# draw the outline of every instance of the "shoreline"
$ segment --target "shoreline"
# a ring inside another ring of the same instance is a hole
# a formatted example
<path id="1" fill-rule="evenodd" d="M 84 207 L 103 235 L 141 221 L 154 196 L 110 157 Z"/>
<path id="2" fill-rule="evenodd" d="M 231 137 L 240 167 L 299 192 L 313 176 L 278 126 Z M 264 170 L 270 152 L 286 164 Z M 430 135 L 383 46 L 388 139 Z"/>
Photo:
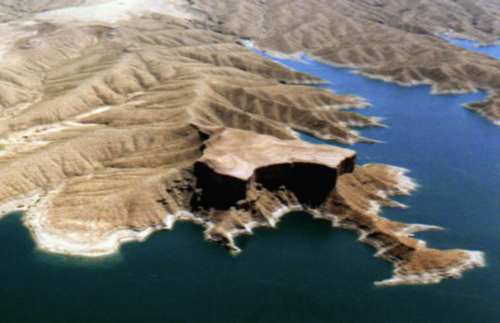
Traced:
<path id="1" fill-rule="evenodd" d="M 348 225 L 340 223 L 337 216 L 332 214 L 328 216 L 333 218 L 332 222 L 335 227 L 352 230 L 358 233 L 358 240 L 371 246 L 376 250 L 374 257 L 381 258 L 390 263 L 394 266 L 392 277 L 381 281 L 373 282 L 376 287 L 402 285 L 421 285 L 436 284 L 445 279 L 452 278 L 458 279 L 467 271 L 476 268 L 481 268 L 486 266 L 485 254 L 480 251 L 458 250 L 469 257 L 460 264 L 447 268 L 443 271 L 436 270 L 428 271 L 413 275 L 405 275 L 400 273 L 402 267 L 400 263 L 385 254 L 396 246 L 384 247 L 375 240 L 367 238 L 370 232 L 359 228 L 355 225 Z M 419 186 L 414 180 L 407 176 L 409 170 L 399 167 L 390 166 L 388 167 L 396 173 L 395 177 L 397 184 L 394 191 L 388 191 L 389 195 L 409 195 L 416 190 Z M 437 231 L 446 230 L 439 226 L 420 224 L 403 224 L 403 227 L 395 232 L 397 236 L 404 238 L 413 238 L 415 234 L 419 232 Z M 423 249 L 427 248 L 426 240 L 416 239 L 418 248 Z M 379 202 L 372 200 L 371 202 L 379 205 L 378 212 L 382 206 Z M 398 207 L 405 208 L 408 206 L 402 205 L 393 205 L 392 207 Z M 383 220 L 387 219 L 377 213 L 376 216 Z"/>
<path id="2" fill-rule="evenodd" d="M 23 223 L 28 228 L 35 243 L 39 250 L 52 254 L 56 254 L 68 256 L 92 258 L 101 258 L 111 256 L 120 252 L 121 247 L 125 244 L 130 243 L 143 243 L 155 233 L 165 230 L 172 230 L 176 221 L 187 221 L 196 223 L 191 213 L 187 211 L 179 211 L 174 214 L 166 214 L 163 225 L 154 226 L 139 230 L 123 228 L 112 231 L 100 239 L 94 239 L 93 243 L 82 243 L 81 241 L 88 239 L 74 239 L 75 237 L 64 236 L 47 228 L 44 222 L 45 209 L 43 204 L 41 207 L 29 211 L 23 215 Z"/>
<path id="3" fill-rule="evenodd" d="M 404 87 L 429 86 L 431 95 L 461 95 L 473 93 L 483 92 L 487 95 L 485 100 L 470 102 L 463 105 L 464 108 L 473 111 L 488 120 L 496 126 L 500 126 L 500 120 L 490 116 L 480 110 L 470 107 L 470 105 L 487 102 L 493 95 L 493 89 L 489 88 L 479 88 L 472 86 L 466 89 L 451 89 L 445 90 L 439 89 L 439 84 L 431 80 L 403 82 L 395 80 L 394 77 L 367 73 L 361 70 L 366 67 L 350 64 L 342 64 L 319 57 L 311 53 L 303 52 L 298 52 L 290 54 L 283 53 L 267 49 L 263 49 L 255 45 L 253 41 L 249 39 L 243 39 L 245 40 L 240 40 L 243 46 L 260 51 L 273 57 L 284 59 L 288 59 L 309 64 L 304 58 L 309 58 L 317 62 L 334 67 L 335 68 L 348 69 L 352 73 L 369 79 L 376 80 L 391 84 L 395 84 Z M 366 102 L 366 99 L 356 96 L 352 96 L 354 97 Z M 326 80 L 324 84 L 329 84 Z M 369 102 L 367 102 L 369 107 Z"/>
<path id="4" fill-rule="evenodd" d="M 460 250 L 468 256 L 467 260 L 461 264 L 455 266 L 442 271 L 435 271 L 418 274 L 407 275 L 398 273 L 398 266 L 395 268 L 393 277 L 385 280 L 374 282 L 375 286 L 385 287 L 386 286 L 409 285 L 423 285 L 436 284 L 449 277 L 457 279 L 461 278 L 466 271 L 476 268 L 482 268 L 486 267 L 486 261 L 485 254 L 480 251 L 476 251 Z"/>
<path id="5" fill-rule="evenodd" d="M 494 89 L 490 88 L 483 88 L 471 87 L 467 89 L 456 89 L 440 90 L 438 85 L 439 84 L 430 80 L 424 81 L 417 81 L 403 82 L 395 80 L 394 77 L 367 73 L 362 71 L 363 67 L 357 66 L 353 64 L 341 64 L 330 61 L 311 54 L 304 54 L 318 62 L 335 68 L 348 69 L 352 73 L 370 79 L 384 82 L 390 84 L 394 84 L 405 87 L 430 86 L 430 95 L 462 95 L 481 92 L 487 95 L 484 100 L 470 102 L 462 105 L 463 107 L 478 114 L 492 123 L 496 126 L 500 126 L 500 119 L 489 116 L 481 110 L 470 107 L 470 105 L 488 102 L 493 96 Z"/>
<path id="6" fill-rule="evenodd" d="M 113 230 L 103 231 L 93 235 L 94 232 L 66 232 L 62 229 L 51 228 L 47 222 L 50 197 L 58 191 L 54 190 L 48 193 L 30 193 L 25 197 L 7 202 L 0 206 L 0 210 L 18 206 L 21 200 L 26 206 L 26 212 L 23 218 L 23 222 L 29 229 L 38 248 L 47 252 L 74 256 L 93 257 L 100 257 L 112 255 L 120 250 L 121 245 L 130 242 L 142 242 L 148 239 L 154 232 L 167 229 L 172 229 L 176 221 L 181 220 L 191 221 L 204 227 L 206 240 L 218 241 L 210 237 L 210 230 L 214 227 L 214 223 L 194 215 L 188 211 L 182 211 L 172 214 L 165 214 L 163 223 L 142 229 L 120 228 Z M 423 284 L 440 281 L 445 278 L 452 277 L 459 277 L 461 273 L 471 268 L 485 266 L 484 255 L 477 251 L 460 251 L 468 257 L 458 265 L 437 273 L 432 271 L 426 272 L 416 275 L 401 275 L 398 262 L 386 255 L 391 250 L 384 247 L 383 237 L 378 240 L 369 238 L 370 230 L 360 229 L 361 224 L 355 221 L 351 224 L 341 224 L 338 215 L 307 208 L 301 205 L 288 205 L 282 204 L 269 214 L 264 214 L 266 221 L 255 221 L 246 223 L 242 229 L 234 229 L 221 232 L 227 240 L 226 245 L 234 255 L 242 251 L 235 243 L 235 238 L 242 234 L 252 234 L 253 229 L 260 227 L 269 227 L 274 228 L 284 216 L 292 212 L 303 211 L 310 214 L 315 218 L 326 219 L 332 221 L 332 226 L 357 231 L 359 236 L 357 239 L 374 247 L 376 251 L 375 256 L 383 258 L 394 265 L 394 277 L 378 284 L 388 284 L 404 283 L 412 284 L 417 281 Z M 385 166 L 386 176 L 389 174 L 394 183 L 390 182 L 385 190 L 381 189 L 374 194 L 381 199 L 367 197 L 370 205 L 364 215 L 373 216 L 375 221 L 372 228 L 376 231 L 381 230 L 377 225 L 378 220 L 389 221 L 378 214 L 381 209 L 388 206 L 405 208 L 405 205 L 389 199 L 391 195 L 409 195 L 419 187 L 407 174 L 407 169 L 391 166 Z M 438 227 L 419 224 L 408 224 L 398 223 L 403 228 L 399 230 L 391 229 L 390 235 L 394 234 L 398 238 L 405 238 L 412 237 L 417 232 L 443 229 Z M 102 106 L 79 116 L 83 118 L 90 115 L 107 111 L 110 107 Z M 415 238 L 418 248 L 426 248 L 426 243 Z M 369 117 L 373 124 L 381 122 L 375 117 Z M 393 79 L 388 78 L 387 82 L 396 83 Z M 48 132 L 57 131 L 49 128 Z M 359 140 L 367 139 L 359 136 Z"/>
<path id="7" fill-rule="evenodd" d="M 28 228 L 37 248 L 44 252 L 69 256 L 93 258 L 107 257 L 119 252 L 122 245 L 132 242 L 144 242 L 156 232 L 164 230 L 172 230 L 177 221 L 187 221 L 200 225 L 203 229 L 205 240 L 212 242 L 221 242 L 217 237 L 221 234 L 228 240 L 223 244 L 233 256 L 242 252 L 235 242 L 236 238 L 243 235 L 253 235 L 254 229 L 266 227 L 276 229 L 279 222 L 286 216 L 295 212 L 304 212 L 310 215 L 314 219 L 321 219 L 330 221 L 333 228 L 345 229 L 357 232 L 359 241 L 369 245 L 375 249 L 374 257 L 381 258 L 393 264 L 393 277 L 380 281 L 374 282 L 374 286 L 383 286 L 425 284 L 433 284 L 447 278 L 459 278 L 464 272 L 473 268 L 486 266 L 484 253 L 479 251 L 459 250 L 466 258 L 456 265 L 440 270 L 435 269 L 411 275 L 401 273 L 402 265 L 388 254 L 392 248 L 399 245 L 385 246 L 383 240 L 372 239 L 369 235 L 379 229 L 376 225 L 373 231 L 360 228 L 356 222 L 348 222 L 342 223 L 343 218 L 341 214 L 337 215 L 321 209 L 312 209 L 299 204 L 290 205 L 280 204 L 273 209 L 262 213 L 264 220 L 254 220 L 243 222 L 241 228 L 234 227 L 230 229 L 212 231 L 218 224 L 202 217 L 198 217 L 185 209 L 172 214 L 166 214 L 162 224 L 138 230 L 127 228 L 119 228 L 106 234 L 92 236 L 92 232 L 84 236 L 74 232 L 63 232 L 51 230 L 45 222 L 50 196 L 57 193 L 56 189 L 47 194 L 36 193 L 29 194 L 23 198 L 0 205 L 0 209 L 5 209 L 14 205 L 17 201 L 29 199 L 32 203 L 26 206 L 22 219 L 24 225 Z M 389 199 L 393 195 L 409 195 L 418 188 L 418 184 L 406 174 L 410 171 L 400 167 L 384 165 L 387 173 L 394 182 L 390 183 L 387 190 L 380 190 L 374 194 L 382 200 L 368 197 L 372 207 L 364 211 L 365 216 L 381 221 L 390 221 L 379 214 L 383 207 L 393 207 L 404 208 L 408 206 Z M 427 231 L 445 230 L 437 226 L 421 224 L 409 224 L 394 222 L 401 226 L 392 232 L 398 240 L 410 238 L 416 241 L 417 251 L 428 249 L 425 241 L 414 238 L 415 233 Z M 366 164 L 361 167 L 369 166 L 374 164 Z"/>

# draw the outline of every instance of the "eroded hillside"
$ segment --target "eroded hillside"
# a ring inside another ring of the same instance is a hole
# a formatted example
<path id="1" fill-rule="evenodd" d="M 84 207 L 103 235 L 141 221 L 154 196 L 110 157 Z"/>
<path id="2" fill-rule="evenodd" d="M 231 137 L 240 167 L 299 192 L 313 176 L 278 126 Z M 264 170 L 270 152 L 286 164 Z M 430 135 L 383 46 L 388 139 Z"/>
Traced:
<path id="1" fill-rule="evenodd" d="M 343 96 L 306 86 L 320 81 L 309 76 L 288 70 L 249 51 L 235 38 L 208 31 L 197 23 L 166 16 L 152 15 L 116 24 L 94 23 L 65 23 L 31 22 L 12 25 L 21 35 L 6 52 L 2 62 L 1 93 L 2 116 L 0 126 L 2 149 L 0 153 L 1 182 L 0 195 L 4 214 L 18 208 L 40 207 L 40 201 L 59 192 L 71 192 L 55 200 L 47 214 L 58 220 L 52 224 L 66 226 L 69 222 L 92 235 L 104 237 L 120 229 L 142 230 L 160 225 L 166 216 L 165 209 L 148 203 L 148 199 L 166 194 L 166 187 L 189 175 L 195 161 L 201 156 L 203 141 L 209 136 L 226 128 L 242 129 L 286 139 L 296 138 L 295 129 L 308 132 L 321 138 L 347 142 L 363 140 L 350 125 L 379 125 L 378 120 L 343 110 L 353 106 L 363 107 L 365 102 L 355 97 Z M 166 199 L 180 205 L 174 212 L 185 210 L 182 200 L 167 194 Z M 88 212 L 90 203 L 94 204 L 94 211 Z"/>
<path id="2" fill-rule="evenodd" d="M 495 1 L 439 1 L 357 0 L 353 1 L 337 0 L 284 1 L 276 0 L 263 1 L 205 0 L 193 0 L 196 6 L 209 13 L 211 29 L 252 39 L 261 48 L 290 53 L 304 51 L 316 58 L 338 65 L 360 68 L 362 73 L 371 77 L 399 83 L 404 85 L 431 84 L 435 93 L 447 93 L 466 92 L 481 89 L 490 93 L 490 98 L 485 102 L 469 105 L 474 110 L 500 125 L 500 64 L 497 60 L 461 49 L 447 43 L 439 37 L 445 33 L 460 37 L 465 37 L 488 43 L 495 42 L 500 36 L 500 4 Z"/>
<path id="3" fill-rule="evenodd" d="M 189 220 L 204 226 L 206 237 L 238 252 L 234 238 L 262 226 L 274 226 L 280 218 L 291 210 L 303 210 L 332 221 L 333 225 L 359 231 L 361 240 L 377 248 L 377 255 L 395 264 L 395 278 L 385 283 L 430 283 L 461 275 L 464 270 L 483 265 L 482 254 L 460 250 L 443 251 L 427 248 L 424 242 L 412 239 L 412 233 L 436 227 L 398 223 L 379 217 L 380 206 L 403 207 L 389 198 L 393 195 L 410 193 L 415 187 L 403 170 L 387 165 L 355 165 L 353 152 L 303 144 L 297 140 L 296 130 L 344 144 L 364 140 L 353 128 L 382 125 L 378 119 L 345 110 L 367 106 L 361 98 L 338 95 L 309 85 L 322 81 L 290 70 L 250 52 L 241 42 L 242 37 L 253 38 L 259 46 L 289 52 L 304 50 L 335 63 L 363 65 L 365 74 L 389 77 L 404 83 L 432 81 L 438 91 L 488 89 L 495 93 L 498 63 L 482 56 L 466 53 L 433 37 L 409 33 L 395 24 L 383 25 L 356 13 L 360 6 L 383 8 L 385 1 L 341 4 L 336 9 L 322 1 L 224 1 L 1 1 L 3 20 L 0 31 L 6 37 L 1 49 L 0 72 L 0 209 L 3 215 L 20 208 L 26 211 L 24 219 L 39 246 L 47 251 L 90 256 L 105 255 L 115 251 L 125 241 L 142 240 L 156 230 L 171 228 L 177 220 Z M 487 40 L 497 33 L 497 24 L 489 16 L 475 15 L 481 27 L 466 23 L 463 28 L 469 36 Z M 424 72 L 419 63 L 439 56 L 436 68 Z M 498 112 L 496 104 L 486 104 L 480 109 L 491 118 Z M 385 74 L 384 63 L 397 70 L 399 62 L 404 70 Z M 315 189 L 305 194 L 299 187 L 305 183 Z M 476 80 L 466 71 L 481 68 Z M 407 15 L 408 24 L 415 26 L 415 16 Z M 438 77 L 441 69 L 446 70 L 444 80 Z"/>

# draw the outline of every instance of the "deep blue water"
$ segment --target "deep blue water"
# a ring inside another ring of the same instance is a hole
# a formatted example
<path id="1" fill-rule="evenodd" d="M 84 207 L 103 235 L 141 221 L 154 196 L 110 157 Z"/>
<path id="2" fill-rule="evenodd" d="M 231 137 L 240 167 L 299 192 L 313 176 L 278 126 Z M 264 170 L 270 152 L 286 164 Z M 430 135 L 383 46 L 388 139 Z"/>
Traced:
<path id="1" fill-rule="evenodd" d="M 374 106 L 361 113 L 385 117 L 388 129 L 377 128 L 362 130 L 363 135 L 385 141 L 383 145 L 355 144 L 361 163 L 382 162 L 409 168 L 421 187 L 413 196 L 399 199 L 412 207 L 407 210 L 388 209 L 384 212 L 387 217 L 404 221 L 440 225 L 449 230 L 419 235 L 435 247 L 481 250 L 487 253 L 488 267 L 467 272 L 462 280 L 448 280 L 439 285 L 378 288 L 373 286 L 374 281 L 389 278 L 392 266 L 374 257 L 370 248 L 356 241 L 356 236 L 351 232 L 332 229 L 327 222 L 313 220 L 306 214 L 289 215 L 280 225 L 278 230 L 262 229 L 254 237 L 239 239 L 244 251 L 239 257 L 232 257 L 221 247 L 203 241 L 201 229 L 191 224 L 180 222 L 172 232 L 160 232 L 144 243 L 126 244 L 117 256 L 101 260 L 87 260 L 48 255 L 37 251 L 18 214 L 0 221 L 0 323 L 39 322 L 135 322 L 244 323 L 395 322 L 500 322 L 500 129 L 479 116 L 460 107 L 462 103 L 483 99 L 483 92 L 461 96 L 430 96 L 428 87 L 405 88 L 360 77 L 345 69 L 334 68 L 305 58 L 301 61 L 275 59 L 292 68 L 318 76 L 330 82 L 325 88 L 366 97 Z M 317 141 L 305 136 L 306 140 Z"/>

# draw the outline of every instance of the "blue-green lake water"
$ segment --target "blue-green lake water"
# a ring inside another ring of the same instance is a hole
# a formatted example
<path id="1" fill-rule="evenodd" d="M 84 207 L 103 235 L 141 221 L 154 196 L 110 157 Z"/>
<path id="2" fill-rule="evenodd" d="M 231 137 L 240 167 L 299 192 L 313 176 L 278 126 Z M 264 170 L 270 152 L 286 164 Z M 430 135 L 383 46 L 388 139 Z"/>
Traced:
<path id="1" fill-rule="evenodd" d="M 292 68 L 318 76 L 330 82 L 326 87 L 338 92 L 361 95 L 374 105 L 361 113 L 385 117 L 386 129 L 377 128 L 362 130 L 363 135 L 384 141 L 377 145 L 355 144 L 361 163 L 382 162 L 409 168 L 421 187 L 414 195 L 399 199 L 412 207 L 407 210 L 386 209 L 384 214 L 391 219 L 444 226 L 448 231 L 420 234 L 433 246 L 443 248 L 460 248 L 485 251 L 489 266 L 466 273 L 461 280 L 448 280 L 438 285 L 381 288 L 373 286 L 373 282 L 391 277 L 391 265 L 373 257 L 373 250 L 357 241 L 355 233 L 331 228 L 329 223 L 316 220 L 305 214 L 293 214 L 284 219 L 277 230 L 267 229 L 258 230 L 255 236 L 238 240 L 244 251 L 239 257 L 232 257 L 221 247 L 204 241 L 200 227 L 187 223 L 178 223 L 173 231 L 158 233 L 145 242 L 126 244 L 118 255 L 100 260 L 89 260 L 45 254 L 37 250 L 18 213 L 0 221 L 0 323 L 43 322 L 91 322 L 254 323 L 385 322 L 500 322 L 500 129 L 476 114 L 461 108 L 461 104 L 485 98 L 484 92 L 458 96 L 431 96 L 427 86 L 406 88 L 357 76 L 350 71 L 321 64 L 305 57 L 300 61 L 272 58 Z M 304 140 L 325 144 L 305 135 Z"/>

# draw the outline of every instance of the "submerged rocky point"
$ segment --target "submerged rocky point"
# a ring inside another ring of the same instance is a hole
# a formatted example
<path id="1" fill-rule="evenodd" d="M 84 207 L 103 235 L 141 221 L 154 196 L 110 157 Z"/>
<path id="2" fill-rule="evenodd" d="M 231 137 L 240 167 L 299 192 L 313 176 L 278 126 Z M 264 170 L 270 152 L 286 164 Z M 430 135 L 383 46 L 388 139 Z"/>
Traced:
<path id="1" fill-rule="evenodd" d="M 493 98 L 477 108 L 492 120 L 497 120 L 500 66 L 497 61 L 442 43 L 430 33 L 445 31 L 442 25 L 428 31 L 417 28 L 411 17 L 399 28 L 373 21 L 383 3 L 355 1 L 355 6 L 374 6 L 372 19 L 351 11 L 344 0 L 335 9 L 324 1 L 314 0 L 304 8 L 301 1 L 200 1 L 128 2 L 139 16 L 123 19 L 116 1 L 49 1 L 36 5 L 33 1 L 3 2 L 9 13 L 4 15 L 1 32 L 6 36 L 0 64 L 0 131 L 2 148 L 0 155 L 0 209 L 2 216 L 19 209 L 26 211 L 23 218 L 39 247 L 50 252 L 84 256 L 102 256 L 115 252 L 123 242 L 144 240 L 155 231 L 173 228 L 175 221 L 184 220 L 203 225 L 207 239 L 222 244 L 235 253 L 240 252 L 235 238 L 259 227 L 274 227 L 285 214 L 300 210 L 330 221 L 332 226 L 358 231 L 360 240 L 374 247 L 378 256 L 394 264 L 394 276 L 378 284 L 435 283 L 450 277 L 459 277 L 465 270 L 485 265 L 482 252 L 432 249 L 412 236 L 416 232 L 441 228 L 391 221 L 380 216 L 381 207 L 406 207 L 390 198 L 411 193 L 417 187 L 402 168 L 382 164 L 356 165 L 356 152 L 327 145 L 312 145 L 299 140 L 296 131 L 347 144 L 367 140 L 352 128 L 382 125 L 380 119 L 345 110 L 368 106 L 361 98 L 338 95 L 309 85 L 322 83 L 319 79 L 284 68 L 249 51 L 240 41 L 244 37 L 255 39 L 258 46 L 290 52 L 303 49 L 332 63 L 361 66 L 364 74 L 406 84 L 431 83 L 438 93 L 488 89 Z M 463 33 L 488 42 L 500 29 L 490 16 L 470 17 L 484 23 L 463 25 Z M 289 14 L 302 11 L 319 19 L 292 29 Z M 263 11 L 270 8 L 287 11 L 287 19 L 281 20 Z M 330 45 L 324 49 L 325 39 L 316 39 L 310 30 L 321 30 Z M 266 21 L 256 24 L 240 24 L 259 14 Z M 88 13 L 104 7 L 111 13 L 95 16 Z M 360 36 L 354 44 L 345 40 L 354 35 Z M 433 60 L 439 68 L 426 66 Z M 373 35 L 364 29 L 374 27 Z"/>

